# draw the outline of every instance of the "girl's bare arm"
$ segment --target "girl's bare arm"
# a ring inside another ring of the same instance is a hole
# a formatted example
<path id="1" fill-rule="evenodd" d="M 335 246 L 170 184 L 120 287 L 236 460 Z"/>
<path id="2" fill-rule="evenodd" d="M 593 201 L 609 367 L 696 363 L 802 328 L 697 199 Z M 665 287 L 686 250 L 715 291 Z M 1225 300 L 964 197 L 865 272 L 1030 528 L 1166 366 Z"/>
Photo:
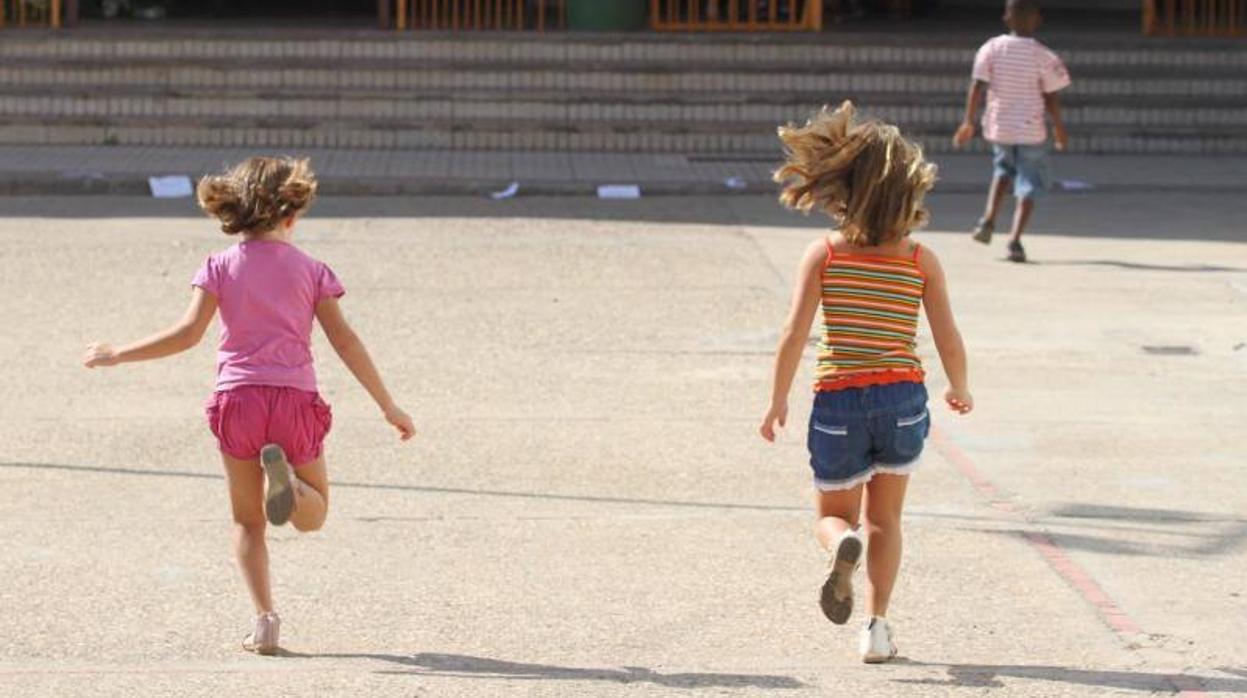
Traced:
<path id="1" fill-rule="evenodd" d="M 89 344 L 82 363 L 88 368 L 116 365 L 122 363 L 158 359 L 188 350 L 198 344 L 212 320 L 217 309 L 216 297 L 195 286 L 189 307 L 180 321 L 169 328 L 137 342 L 114 349 L 110 344 L 99 342 Z"/>
<path id="2" fill-rule="evenodd" d="M 949 387 L 945 394 L 945 400 L 952 409 L 962 414 L 970 412 L 975 404 L 968 387 L 968 373 L 966 351 L 951 308 L 944 272 L 935 254 L 925 247 L 920 259 L 920 266 L 926 276 L 923 303 L 936 347 L 949 382 Z"/>
<path id="3" fill-rule="evenodd" d="M 332 347 L 353 375 L 365 389 L 384 413 L 386 420 L 398 430 L 402 439 L 407 440 L 415 436 L 415 429 L 410 417 L 395 404 L 366 348 L 349 324 L 343 314 L 336 298 L 322 299 L 316 306 L 316 316 Z"/>
<path id="4" fill-rule="evenodd" d="M 821 301 L 821 273 L 827 254 L 826 241 L 819 239 L 808 247 L 799 267 L 788 316 L 781 334 L 773 371 L 773 388 L 770 407 L 759 430 L 762 437 L 768 441 L 774 441 L 776 424 L 782 428 L 786 424 L 788 408 L 788 396 L 807 341 L 815 314 Z"/>

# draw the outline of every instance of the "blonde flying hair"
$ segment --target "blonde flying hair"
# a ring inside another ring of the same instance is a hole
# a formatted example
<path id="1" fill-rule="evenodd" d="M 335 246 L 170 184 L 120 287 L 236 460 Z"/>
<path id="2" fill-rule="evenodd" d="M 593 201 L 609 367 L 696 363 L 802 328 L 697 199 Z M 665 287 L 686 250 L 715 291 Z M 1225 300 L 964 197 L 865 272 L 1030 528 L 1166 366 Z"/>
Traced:
<path id="1" fill-rule="evenodd" d="M 848 242 L 855 246 L 876 246 L 898 240 L 929 220 L 924 198 L 936 181 L 936 166 L 924 160 L 921 148 L 905 139 L 895 126 L 876 121 L 856 122 L 856 110 L 851 102 L 846 101 L 837 109 L 824 108 L 800 127 L 791 124 L 777 129 L 785 150 L 785 161 L 773 176 L 782 186 L 779 199 L 783 205 L 807 213 L 816 208 L 828 213 L 835 219 Z"/>
<path id="2" fill-rule="evenodd" d="M 237 165 L 223 174 L 203 177 L 197 185 L 197 197 L 199 205 L 204 212 L 220 221 L 222 232 L 231 235 L 242 233 L 262 234 L 274 229 L 284 220 L 305 210 L 313 203 L 317 190 L 317 181 L 308 159 L 252 157 Z"/>

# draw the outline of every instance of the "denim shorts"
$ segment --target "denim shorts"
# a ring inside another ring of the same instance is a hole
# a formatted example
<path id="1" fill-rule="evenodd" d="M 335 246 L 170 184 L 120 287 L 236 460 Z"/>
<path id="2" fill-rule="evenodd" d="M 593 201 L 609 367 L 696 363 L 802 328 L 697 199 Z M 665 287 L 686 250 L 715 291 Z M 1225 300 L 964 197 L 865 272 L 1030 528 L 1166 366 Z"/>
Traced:
<path id="1" fill-rule="evenodd" d="M 869 481 L 876 473 L 901 475 L 910 474 L 916 467 L 930 429 L 927 391 L 922 383 L 906 382 L 816 393 L 809 425 L 808 446 L 816 486 L 823 491 L 844 490 Z"/>
<path id="2" fill-rule="evenodd" d="M 1035 199 L 1046 195 L 1050 180 L 1047 145 L 1010 145 L 992 143 L 993 154 L 994 176 L 999 177 L 1007 177 L 1013 179 L 1013 195 L 1019 199 Z"/>

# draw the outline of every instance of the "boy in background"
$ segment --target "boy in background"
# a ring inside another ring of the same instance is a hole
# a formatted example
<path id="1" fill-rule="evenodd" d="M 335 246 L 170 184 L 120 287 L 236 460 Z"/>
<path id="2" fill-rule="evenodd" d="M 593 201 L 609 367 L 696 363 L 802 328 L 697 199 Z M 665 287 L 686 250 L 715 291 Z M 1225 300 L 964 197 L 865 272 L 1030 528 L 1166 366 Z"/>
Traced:
<path id="1" fill-rule="evenodd" d="M 1007 188 L 1012 184 L 1016 204 L 1008 252 L 1010 261 L 1025 262 L 1027 257 L 1020 240 L 1034 209 L 1036 199 L 1044 194 L 1048 185 L 1047 127 L 1044 114 L 1051 119 L 1055 149 L 1064 151 L 1069 140 L 1061 115 L 1058 92 L 1071 84 L 1068 71 L 1059 57 L 1033 37 L 1042 20 L 1037 0 L 1007 0 L 1003 19 L 1010 32 L 991 39 L 980 48 L 976 56 L 963 121 L 953 137 L 954 146 L 962 147 L 974 137 L 977 107 L 986 92 L 986 107 L 982 116 L 983 138 L 992 144 L 994 173 L 983 217 L 979 220 L 973 235 L 974 240 L 989 245 L 993 233 L 996 214 Z"/>

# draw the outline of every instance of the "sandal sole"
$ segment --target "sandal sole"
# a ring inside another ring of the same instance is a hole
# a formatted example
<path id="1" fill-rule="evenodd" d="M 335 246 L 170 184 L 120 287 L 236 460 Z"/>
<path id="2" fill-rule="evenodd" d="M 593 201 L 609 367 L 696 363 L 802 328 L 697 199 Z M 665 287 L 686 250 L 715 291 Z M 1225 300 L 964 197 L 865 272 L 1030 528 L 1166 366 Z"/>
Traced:
<path id="1" fill-rule="evenodd" d="M 837 548 L 835 561 L 820 594 L 820 608 L 830 622 L 840 625 L 845 624 L 851 616 L 853 608 L 853 599 L 852 576 L 857 567 L 862 551 L 862 544 L 859 539 L 851 537 L 841 540 Z"/>
<path id="2" fill-rule="evenodd" d="M 268 483 L 265 502 L 265 516 L 272 525 L 279 526 L 288 522 L 294 505 L 294 494 L 290 474 L 290 467 L 284 453 L 280 447 L 273 445 L 267 445 L 261 451 L 261 461 Z"/>

